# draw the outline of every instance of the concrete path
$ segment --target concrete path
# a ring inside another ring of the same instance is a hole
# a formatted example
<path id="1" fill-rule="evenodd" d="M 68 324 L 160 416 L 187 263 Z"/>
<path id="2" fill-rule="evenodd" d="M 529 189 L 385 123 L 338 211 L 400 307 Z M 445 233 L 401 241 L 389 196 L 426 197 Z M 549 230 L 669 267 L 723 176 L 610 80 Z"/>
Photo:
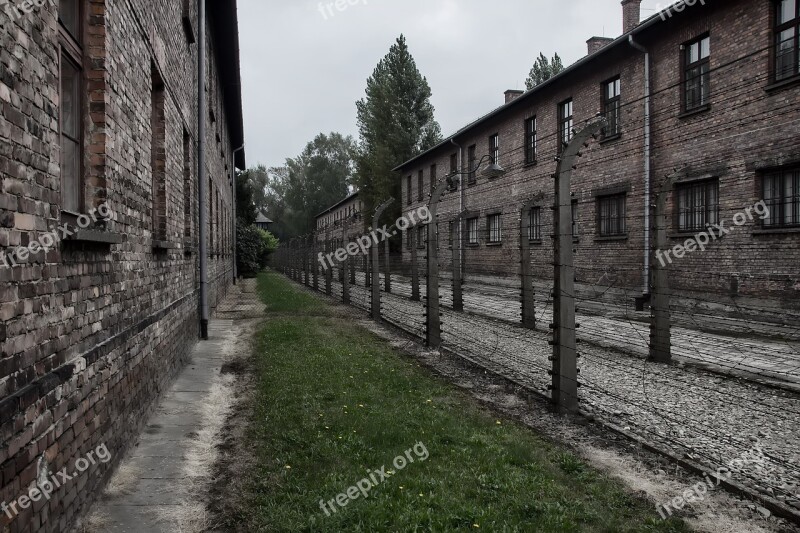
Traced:
<path id="1" fill-rule="evenodd" d="M 264 306 L 258 300 L 255 290 L 255 280 L 245 280 L 232 289 L 209 324 L 209 340 L 195 344 L 191 360 L 162 399 L 138 441 L 122 461 L 104 493 L 79 531 L 120 533 L 161 532 L 167 533 L 204 531 L 209 524 L 206 509 L 206 491 L 217 452 L 218 435 L 234 402 L 234 375 L 222 367 L 234 359 L 247 356 L 252 322 L 244 319 L 264 316 Z"/>

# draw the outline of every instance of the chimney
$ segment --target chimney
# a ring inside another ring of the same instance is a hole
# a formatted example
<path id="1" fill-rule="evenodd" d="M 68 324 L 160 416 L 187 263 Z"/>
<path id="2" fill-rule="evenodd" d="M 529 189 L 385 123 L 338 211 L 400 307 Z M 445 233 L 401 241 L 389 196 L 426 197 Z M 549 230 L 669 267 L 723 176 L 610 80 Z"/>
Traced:
<path id="1" fill-rule="evenodd" d="M 638 26 L 640 22 L 641 12 L 641 4 L 642 0 L 622 0 L 623 12 L 623 33 L 627 34 Z"/>
<path id="2" fill-rule="evenodd" d="M 598 51 L 607 45 L 614 41 L 612 38 L 600 37 L 594 37 L 590 38 L 587 42 L 588 50 L 588 54 L 591 55 Z"/>
<path id="3" fill-rule="evenodd" d="M 518 98 L 525 93 L 521 90 L 508 90 L 504 92 L 505 96 L 505 103 L 507 104 L 512 101 Z"/>

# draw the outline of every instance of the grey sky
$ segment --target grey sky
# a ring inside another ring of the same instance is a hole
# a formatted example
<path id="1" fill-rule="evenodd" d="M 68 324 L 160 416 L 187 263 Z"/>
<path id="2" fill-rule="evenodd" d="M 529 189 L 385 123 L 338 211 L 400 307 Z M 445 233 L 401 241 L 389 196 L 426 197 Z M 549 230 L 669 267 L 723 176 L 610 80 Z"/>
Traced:
<path id="1" fill-rule="evenodd" d="M 432 88 L 436 117 L 446 135 L 502 103 L 504 90 L 522 88 L 531 67 L 540 50 L 549 57 L 557 51 L 567 65 L 586 55 L 586 40 L 593 35 L 616 37 L 622 33 L 622 9 L 619 0 L 352 0 L 342 12 L 332 7 L 333 16 L 325 7 L 331 0 L 239 0 L 243 93 L 248 165 L 263 163 L 272 167 L 298 154 L 317 133 L 335 131 L 357 137 L 355 102 L 363 96 L 367 78 L 398 36 L 403 33 L 420 70 Z M 658 0 L 643 0 L 643 19 L 655 13 Z"/>

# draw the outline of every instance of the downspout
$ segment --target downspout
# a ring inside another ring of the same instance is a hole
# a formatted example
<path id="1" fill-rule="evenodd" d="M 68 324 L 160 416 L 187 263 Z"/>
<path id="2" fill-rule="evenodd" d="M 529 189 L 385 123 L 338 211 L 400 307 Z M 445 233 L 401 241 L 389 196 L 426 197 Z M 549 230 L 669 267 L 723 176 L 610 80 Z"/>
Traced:
<path id="1" fill-rule="evenodd" d="M 462 283 L 464 282 L 465 274 L 465 260 L 464 239 L 463 230 L 464 232 L 463 221 L 461 215 L 464 211 L 465 205 L 465 195 L 466 187 L 464 186 L 463 163 L 463 147 L 455 142 L 454 138 L 450 138 L 450 142 L 458 148 L 458 157 L 457 170 L 459 173 L 459 210 L 458 214 L 459 236 L 460 241 L 459 244 L 460 266 Z"/>
<path id="2" fill-rule="evenodd" d="M 628 41 L 631 46 L 644 54 L 644 146 L 644 230 L 644 258 L 643 295 L 650 295 L 650 272 L 651 268 L 650 261 L 650 222 L 651 172 L 651 88 L 650 55 L 648 50 L 634 40 L 632 35 L 628 36 Z"/>
<path id="3" fill-rule="evenodd" d="M 206 7 L 205 0 L 198 0 L 198 77 L 197 81 L 198 99 L 198 166 L 199 226 L 199 257 L 200 279 L 200 335 L 202 340 L 208 340 L 208 331 L 209 315 L 207 286 L 208 282 L 206 210 L 206 156 L 205 152 L 207 103 L 205 91 L 206 61 Z"/>
<path id="4" fill-rule="evenodd" d="M 244 150 L 245 144 L 233 151 L 231 168 L 232 170 L 232 234 L 233 276 L 233 285 L 237 284 L 238 275 L 237 266 L 237 212 L 236 210 L 237 206 L 236 201 L 237 197 L 236 192 L 237 187 L 236 164 L 236 154 L 240 151 Z"/>

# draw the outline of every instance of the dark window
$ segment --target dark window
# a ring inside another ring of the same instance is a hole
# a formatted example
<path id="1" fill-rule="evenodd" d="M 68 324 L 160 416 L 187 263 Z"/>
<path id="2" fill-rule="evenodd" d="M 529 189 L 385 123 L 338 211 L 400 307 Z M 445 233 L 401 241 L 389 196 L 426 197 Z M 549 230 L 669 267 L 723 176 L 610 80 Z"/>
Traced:
<path id="1" fill-rule="evenodd" d="M 438 165 L 434 164 L 430 166 L 430 190 L 432 194 L 437 185 L 437 166 Z"/>
<path id="2" fill-rule="evenodd" d="M 60 40 L 60 121 L 59 125 L 61 150 L 60 162 L 61 180 L 61 209 L 78 213 L 83 207 L 83 57 L 81 22 L 81 0 L 61 0 L 59 4 Z"/>
<path id="3" fill-rule="evenodd" d="M 192 25 L 191 10 L 192 0 L 183 0 L 182 13 L 182 21 L 186 39 L 189 44 L 194 44 L 195 40 L 194 29 Z"/>
<path id="4" fill-rule="evenodd" d="M 800 74 L 800 0 L 779 0 L 775 3 L 777 8 L 775 29 L 776 49 L 775 56 L 776 60 L 775 69 L 776 80 L 781 80 Z"/>
<path id="5" fill-rule="evenodd" d="M 626 194 L 619 194 L 601 197 L 597 198 L 598 220 L 598 232 L 600 236 L 621 236 L 626 234 Z"/>
<path id="6" fill-rule="evenodd" d="M 704 231 L 708 225 L 719 223 L 719 183 L 717 179 L 677 185 L 675 189 L 677 209 L 677 226 L 679 231 Z"/>
<path id="7" fill-rule="evenodd" d="M 499 164 L 500 154 L 500 143 L 499 134 L 493 134 L 489 139 L 489 153 L 492 159 L 492 162 Z"/>
<path id="8" fill-rule="evenodd" d="M 450 157 L 450 175 L 454 175 L 458 173 L 458 155 L 457 153 L 453 153 Z"/>
<path id="9" fill-rule="evenodd" d="M 410 229 L 406 230 L 406 249 L 410 250 L 412 247 L 413 229 Z"/>
<path id="10" fill-rule="evenodd" d="M 166 204 L 167 200 L 166 189 L 166 133 L 165 110 L 165 93 L 164 84 L 154 64 L 150 67 L 152 72 L 151 79 L 151 161 L 152 183 L 152 218 L 154 239 L 166 240 L 167 230 Z"/>
<path id="11" fill-rule="evenodd" d="M 411 205 L 413 201 L 412 190 L 412 178 L 409 174 L 406 181 L 407 189 L 407 205 Z"/>
<path id="12" fill-rule="evenodd" d="M 191 237 L 193 220 L 192 211 L 192 200 L 193 196 L 192 177 L 192 160 L 191 156 L 192 152 L 191 138 L 187 130 L 184 128 L 183 137 L 183 154 L 184 186 L 184 237 Z"/>
<path id="13" fill-rule="evenodd" d="M 477 145 L 471 145 L 468 149 L 468 183 L 473 184 L 476 182 L 477 162 L 477 155 L 476 157 Z"/>
<path id="14" fill-rule="evenodd" d="M 710 95 L 710 37 L 706 36 L 684 45 L 684 94 L 683 101 L 684 111 L 690 111 L 708 104 Z"/>
<path id="15" fill-rule="evenodd" d="M 424 177 L 423 172 L 421 169 L 418 173 L 418 201 L 422 202 L 424 198 Z"/>
<path id="16" fill-rule="evenodd" d="M 559 154 L 568 145 L 572 138 L 573 134 L 572 130 L 574 125 L 573 116 L 573 102 L 571 99 L 559 104 L 559 138 L 561 145 L 559 148 Z"/>
<path id="17" fill-rule="evenodd" d="M 573 200 L 571 204 L 572 231 L 573 238 L 578 238 L 579 234 L 578 204 L 578 200 Z"/>
<path id="18" fill-rule="evenodd" d="M 448 224 L 448 239 L 449 247 L 452 248 L 454 239 L 453 238 L 454 226 L 454 222 L 450 221 Z"/>
<path id="19" fill-rule="evenodd" d="M 479 232 L 478 227 L 479 223 L 479 219 L 477 217 L 473 218 L 467 219 L 467 240 L 468 244 L 473 245 L 479 244 Z"/>
<path id="20" fill-rule="evenodd" d="M 530 241 L 541 241 L 541 207 L 533 207 L 529 210 L 528 221 L 528 237 Z"/>
<path id="21" fill-rule="evenodd" d="M 537 117 L 528 118 L 525 123 L 525 160 L 526 164 L 531 164 L 536 162 L 537 156 Z"/>
<path id="22" fill-rule="evenodd" d="M 764 220 L 764 228 L 793 227 L 800 226 L 800 169 L 794 169 L 769 174 L 763 177 L 763 199 L 769 210 L 769 214 Z"/>
<path id="23" fill-rule="evenodd" d="M 427 241 L 427 226 L 423 225 L 417 227 L 417 247 L 421 249 L 425 248 Z"/>
<path id="24" fill-rule="evenodd" d="M 487 233 L 488 243 L 493 244 L 502 243 L 502 216 L 498 214 L 487 215 Z"/>
<path id="25" fill-rule="evenodd" d="M 621 131 L 621 82 L 619 77 L 603 84 L 604 104 L 604 112 L 607 124 L 604 130 L 604 136 L 608 138 L 620 135 Z"/>
<path id="26" fill-rule="evenodd" d="M 215 207 L 214 198 L 214 187 L 213 182 L 211 178 L 209 178 L 209 223 L 209 252 L 212 252 L 214 248 L 214 205 Z"/>

